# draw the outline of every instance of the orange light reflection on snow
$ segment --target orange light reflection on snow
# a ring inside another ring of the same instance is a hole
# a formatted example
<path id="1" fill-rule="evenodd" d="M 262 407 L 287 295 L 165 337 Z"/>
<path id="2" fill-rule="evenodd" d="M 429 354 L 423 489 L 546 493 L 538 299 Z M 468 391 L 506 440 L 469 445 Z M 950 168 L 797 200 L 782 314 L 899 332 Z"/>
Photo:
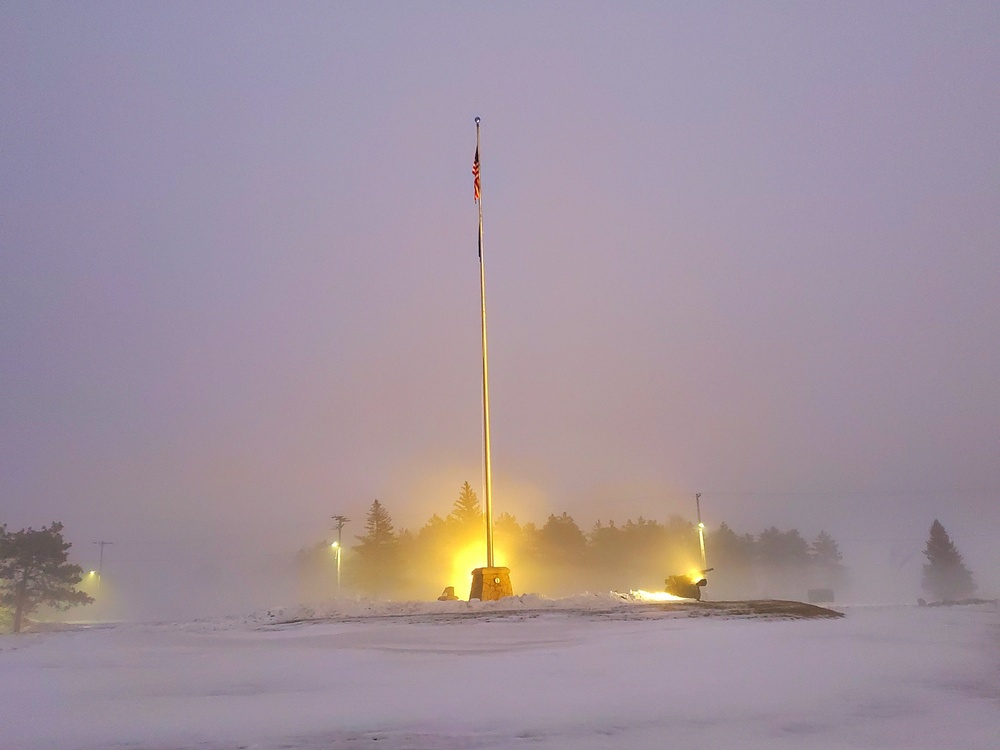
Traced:
<path id="1" fill-rule="evenodd" d="M 649 592 L 641 590 L 633 590 L 630 593 L 633 598 L 640 601 L 660 602 L 673 601 L 691 601 L 691 600 L 664 592 Z"/>

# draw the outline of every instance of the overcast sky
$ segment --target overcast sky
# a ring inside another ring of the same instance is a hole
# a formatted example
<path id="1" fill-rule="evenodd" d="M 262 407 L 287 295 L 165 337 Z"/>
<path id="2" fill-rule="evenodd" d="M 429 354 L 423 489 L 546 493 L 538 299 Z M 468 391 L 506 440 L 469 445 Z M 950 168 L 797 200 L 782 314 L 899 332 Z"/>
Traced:
<path id="1" fill-rule="evenodd" d="M 993 3 L 425 3 L 106 3 L 3 3 L 0 20 L 0 520 L 15 528 L 61 520 L 78 562 L 92 567 L 103 539 L 109 573 L 140 570 L 164 592 L 164 568 L 178 570 L 173 597 L 191 596 L 191 579 L 225 581 L 249 551 L 283 566 L 300 546 L 328 536 L 332 513 L 348 514 L 357 534 L 372 498 L 380 498 L 401 528 L 449 510 L 463 480 L 481 487 L 479 275 L 471 169 L 477 116 L 481 117 L 495 510 L 536 522 L 566 510 L 587 530 L 596 520 L 694 515 L 694 492 L 702 492 L 705 521 L 754 532 L 773 524 L 812 536 L 826 528 L 849 551 L 916 579 L 928 527 L 939 517 L 982 581 L 1000 580 L 1000 7 Z"/>

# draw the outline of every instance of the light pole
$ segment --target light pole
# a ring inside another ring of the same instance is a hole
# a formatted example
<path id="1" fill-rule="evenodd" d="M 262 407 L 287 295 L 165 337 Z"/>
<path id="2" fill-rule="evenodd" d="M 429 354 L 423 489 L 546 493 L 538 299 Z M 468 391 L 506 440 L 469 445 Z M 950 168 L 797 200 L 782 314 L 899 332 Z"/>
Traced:
<path id="1" fill-rule="evenodd" d="M 336 523 L 337 537 L 337 541 L 330 545 L 336 550 L 337 572 L 337 593 L 340 594 L 341 590 L 341 568 L 342 546 L 342 530 L 343 526 L 349 523 L 349 519 L 342 515 L 338 514 L 331 517 Z"/>
<path id="2" fill-rule="evenodd" d="M 331 548 L 335 549 L 336 557 L 337 583 L 337 591 L 339 596 L 341 585 L 341 547 L 339 542 L 336 541 L 331 544 Z"/>
<path id="3" fill-rule="evenodd" d="M 698 528 L 702 565 L 702 570 L 704 573 L 707 569 L 707 563 L 705 545 L 705 524 L 702 522 L 700 510 L 700 501 L 701 493 L 696 493 L 696 503 Z"/>
<path id="4" fill-rule="evenodd" d="M 99 563 L 97 575 L 97 592 L 99 596 L 100 594 L 102 578 L 103 560 L 104 547 L 113 544 L 113 542 L 103 541 L 95 541 L 93 543 L 99 546 Z"/>

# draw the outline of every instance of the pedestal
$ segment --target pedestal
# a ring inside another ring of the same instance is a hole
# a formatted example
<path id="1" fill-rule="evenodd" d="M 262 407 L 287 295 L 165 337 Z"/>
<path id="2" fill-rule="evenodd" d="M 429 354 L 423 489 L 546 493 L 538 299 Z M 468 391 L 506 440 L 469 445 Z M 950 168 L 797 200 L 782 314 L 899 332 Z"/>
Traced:
<path id="1" fill-rule="evenodd" d="M 513 595 L 509 569 L 505 567 L 485 567 L 472 570 L 473 579 L 469 599 L 478 599 L 484 601 L 493 601 Z"/>

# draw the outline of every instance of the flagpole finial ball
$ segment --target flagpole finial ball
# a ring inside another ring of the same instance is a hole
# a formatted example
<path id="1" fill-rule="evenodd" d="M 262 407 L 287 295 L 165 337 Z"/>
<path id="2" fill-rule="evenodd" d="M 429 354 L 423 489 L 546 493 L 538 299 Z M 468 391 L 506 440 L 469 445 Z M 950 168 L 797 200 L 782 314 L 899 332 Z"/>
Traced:
<path id="1" fill-rule="evenodd" d="M 475 122 L 477 125 L 480 124 L 480 117 L 476 116 L 478 117 L 475 117 Z"/>

